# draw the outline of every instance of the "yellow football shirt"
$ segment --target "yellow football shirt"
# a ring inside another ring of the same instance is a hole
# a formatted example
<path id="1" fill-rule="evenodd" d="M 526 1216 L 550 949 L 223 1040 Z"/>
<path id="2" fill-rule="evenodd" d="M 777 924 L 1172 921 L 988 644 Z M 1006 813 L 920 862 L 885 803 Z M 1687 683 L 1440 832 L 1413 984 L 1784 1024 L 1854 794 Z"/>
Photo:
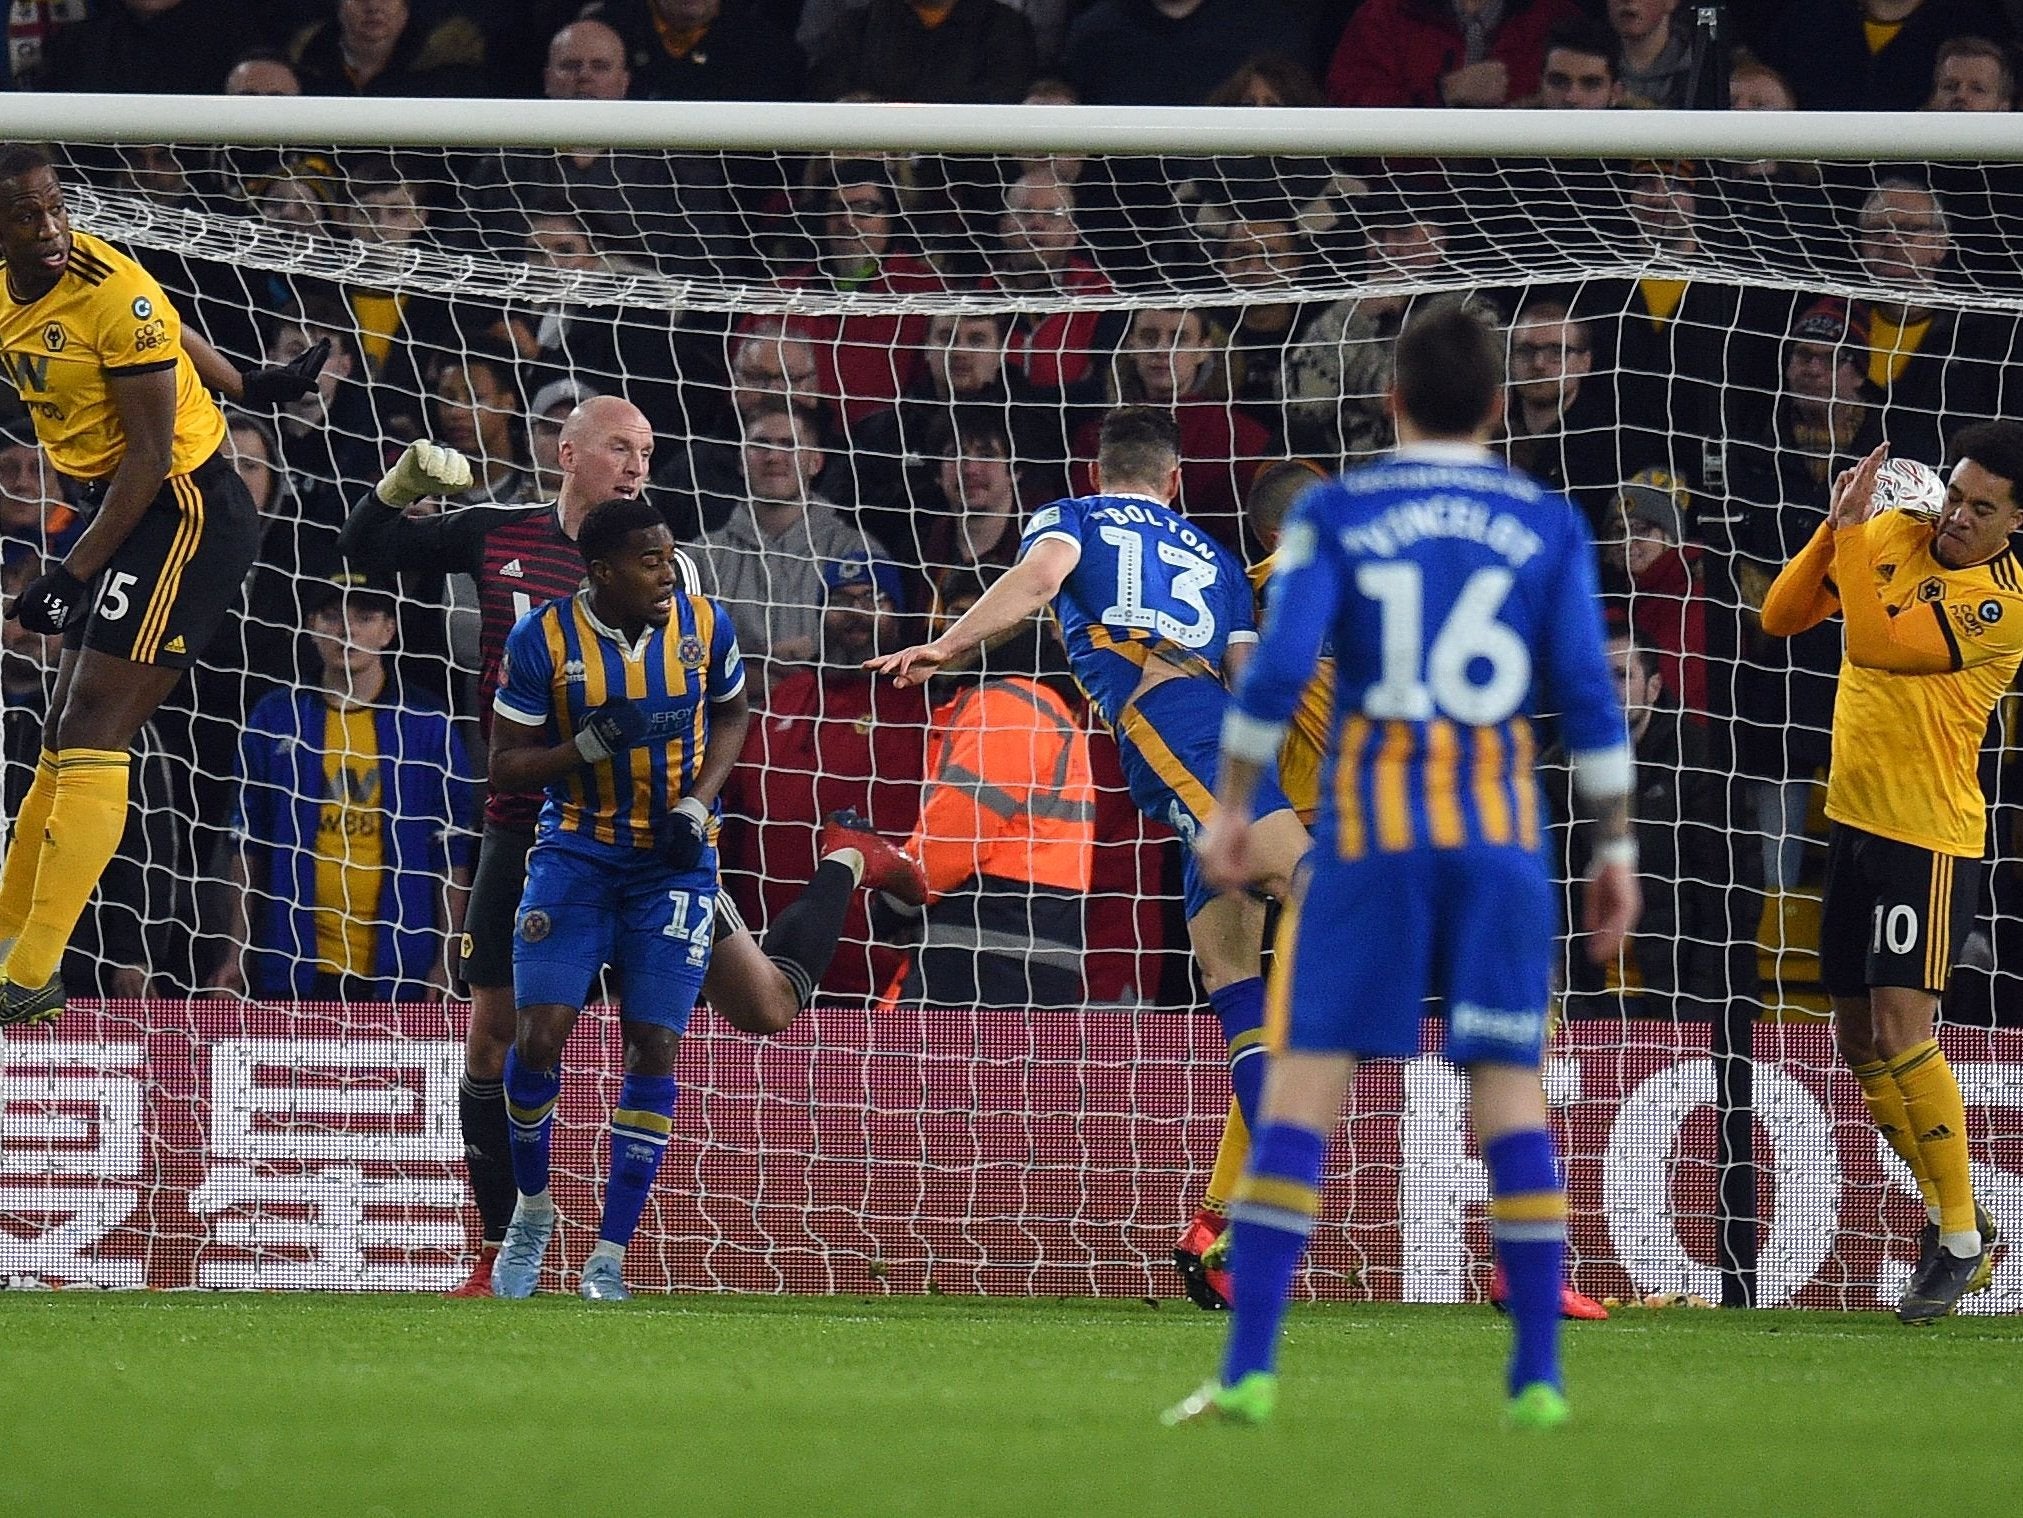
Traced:
<path id="1" fill-rule="evenodd" d="M 327 707 L 323 738 L 323 764 L 327 796 L 319 815 L 313 916 L 318 960 L 330 972 L 366 977 L 375 976 L 384 871 L 383 826 L 386 820 L 375 716 L 371 707 Z"/>
<path id="2" fill-rule="evenodd" d="M 10 280 L 0 279 L 0 364 L 32 418 L 37 437 L 57 470 L 76 479 L 94 480 L 111 476 L 124 455 L 125 437 L 107 377 L 173 366 L 176 372 L 176 406 L 170 474 L 188 474 L 214 454 L 227 433 L 224 417 L 182 347 L 180 317 L 155 281 L 136 261 L 89 233 L 75 231 L 66 271 L 51 289 L 33 301 L 16 300 Z"/>
<path id="3" fill-rule="evenodd" d="M 1894 511 L 1877 516 L 1868 527 L 1871 559 L 1880 598 L 1892 616 L 1934 617 L 1953 655 L 1954 669 L 1946 673 L 1912 674 L 1859 668 L 1843 660 L 1834 715 L 1826 811 L 1829 818 L 1889 838 L 1957 857 L 1982 858 L 1986 820 L 1978 773 L 1979 753 L 1991 715 L 2023 663 L 2023 572 L 2012 549 L 1983 564 L 1960 570 L 1946 570 L 1930 554 L 1934 524 Z"/>
<path id="4" fill-rule="evenodd" d="M 1311 825 L 1317 813 L 1323 758 L 1326 749 L 1335 678 L 1335 661 L 1331 656 L 1320 659 L 1314 677 L 1308 682 L 1293 713 L 1279 752 L 1278 777 L 1280 786 L 1302 822 Z M 1276 556 L 1269 555 L 1249 572 L 1254 590 L 1262 604 Z"/>

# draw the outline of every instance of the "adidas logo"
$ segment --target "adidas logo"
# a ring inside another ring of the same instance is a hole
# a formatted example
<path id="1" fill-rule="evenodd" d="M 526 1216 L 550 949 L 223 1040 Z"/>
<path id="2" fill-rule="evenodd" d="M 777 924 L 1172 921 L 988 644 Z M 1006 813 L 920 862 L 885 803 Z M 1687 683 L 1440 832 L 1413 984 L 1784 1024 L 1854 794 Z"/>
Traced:
<path id="1" fill-rule="evenodd" d="M 179 655 L 186 652 L 186 645 L 184 640 L 179 634 L 164 645 L 164 652 Z"/>
<path id="2" fill-rule="evenodd" d="M 520 560 L 516 557 L 505 564 L 499 571 L 502 577 L 525 578 L 525 572 Z"/>
<path id="3" fill-rule="evenodd" d="M 1937 1141 L 1950 1138 L 1954 1135 L 1948 1125 L 1941 1123 L 1932 1129 L 1918 1135 L 1919 1142 Z"/>

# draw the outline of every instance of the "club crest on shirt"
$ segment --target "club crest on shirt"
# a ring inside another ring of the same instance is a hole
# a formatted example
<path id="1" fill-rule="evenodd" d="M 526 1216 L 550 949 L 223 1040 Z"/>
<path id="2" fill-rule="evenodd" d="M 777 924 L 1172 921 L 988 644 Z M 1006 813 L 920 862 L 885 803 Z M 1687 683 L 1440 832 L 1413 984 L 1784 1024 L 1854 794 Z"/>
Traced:
<path id="1" fill-rule="evenodd" d="M 532 909 L 520 914 L 516 934 L 522 942 L 531 944 L 540 942 L 548 936 L 552 929 L 552 920 L 546 910 Z"/>
<path id="2" fill-rule="evenodd" d="M 51 320 L 44 328 L 42 335 L 45 346 L 52 353 L 61 352 L 67 344 L 67 334 L 60 323 Z"/>
<path id="3" fill-rule="evenodd" d="M 702 642 L 698 636 L 692 634 L 683 637 L 677 647 L 677 655 L 683 666 L 690 670 L 700 670 L 706 663 L 706 651 Z"/>
<path id="4" fill-rule="evenodd" d="M 1944 597 L 1944 585 L 1938 578 L 1928 578 L 1920 584 L 1917 594 L 1920 601 L 1927 602 L 1936 602 Z"/>

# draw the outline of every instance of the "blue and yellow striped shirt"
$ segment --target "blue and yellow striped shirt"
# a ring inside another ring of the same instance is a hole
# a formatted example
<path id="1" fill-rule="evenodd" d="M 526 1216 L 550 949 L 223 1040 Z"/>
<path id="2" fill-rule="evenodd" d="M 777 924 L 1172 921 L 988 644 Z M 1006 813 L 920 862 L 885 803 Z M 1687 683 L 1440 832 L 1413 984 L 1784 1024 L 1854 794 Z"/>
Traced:
<path id="1" fill-rule="evenodd" d="M 608 701 L 627 698 L 649 719 L 649 739 L 601 763 L 581 766 L 548 785 L 537 836 L 569 833 L 621 848 L 650 848 L 663 836 L 665 820 L 694 783 L 703 763 L 713 705 L 734 699 L 744 688 L 745 675 L 730 616 L 716 601 L 678 588 L 667 626 L 647 629 L 632 645 L 592 614 L 587 591 L 548 602 L 521 617 L 506 640 L 494 709 L 499 716 L 523 725 L 542 728 L 553 742 L 571 742 L 590 713 Z"/>
<path id="2" fill-rule="evenodd" d="M 1264 637 L 1238 688 L 1225 742 L 1247 759 L 1274 758 L 1326 647 L 1334 651 L 1336 685 L 1329 751 L 1322 769 L 1315 841 L 1324 852 L 1345 860 L 1412 850 L 1542 846 L 1536 721 L 1548 715 L 1579 766 L 1628 777 L 1629 756 L 1624 718 L 1604 648 L 1592 540 L 1574 507 L 1471 444 L 1419 443 L 1307 493 L 1294 505 L 1278 546 Z"/>

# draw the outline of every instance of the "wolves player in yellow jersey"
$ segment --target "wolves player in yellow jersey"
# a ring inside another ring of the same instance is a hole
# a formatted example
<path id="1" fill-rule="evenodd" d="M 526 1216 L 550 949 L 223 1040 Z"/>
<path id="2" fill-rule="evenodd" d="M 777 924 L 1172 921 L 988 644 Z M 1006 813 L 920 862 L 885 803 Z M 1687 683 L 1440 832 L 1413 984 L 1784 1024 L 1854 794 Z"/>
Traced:
<path id="1" fill-rule="evenodd" d="M 1992 711 L 2023 663 L 2023 577 L 2009 539 L 2023 524 L 2023 424 L 2005 421 L 1974 425 L 1957 434 L 1944 507 L 1934 522 L 1902 511 L 1876 511 L 1876 483 L 1887 445 L 1836 479 L 1827 522 L 1771 586 L 1761 616 L 1767 634 L 1791 637 L 1842 611 L 1847 642 L 1835 707 L 1826 809 L 1831 825 L 1820 939 L 1821 979 L 1833 1002 L 1836 1039 L 1880 1132 L 1916 1178 L 1928 1210 L 1918 1267 L 1897 1311 L 1905 1324 L 1935 1322 L 1991 1277 L 1994 1228 L 1973 1197 L 1962 1093 L 1935 1039 L 1937 1013 L 1957 948 L 1976 915 L 1986 819 L 1978 778 L 1978 752 Z"/>
<path id="2" fill-rule="evenodd" d="M 1227 1209 L 1249 1153 L 1249 1132 L 1239 1102 L 1232 1098 L 1201 1207 L 1196 1210 L 1175 1246 L 1173 1258 L 1189 1299 L 1204 1310 L 1225 1311 L 1229 1303 L 1229 1280 L 1225 1264 Z M 1290 720 L 1279 756 L 1279 784 L 1302 824 L 1311 829 L 1318 807 L 1321 769 L 1328 738 L 1333 686 L 1333 658 L 1323 657 Z M 1301 493 L 1331 477 L 1314 461 L 1297 457 L 1268 464 L 1259 471 L 1245 498 L 1245 513 L 1252 531 L 1267 555 L 1248 573 L 1261 607 L 1267 600 L 1281 524 Z"/>
<path id="3" fill-rule="evenodd" d="M 249 404 L 271 404 L 307 392 L 328 345 L 283 369 L 241 373 L 189 333 L 153 278 L 127 255 L 70 226 L 61 184 L 47 156 L 33 147 L 0 147 L 0 368 L 17 391 L 51 464 L 97 504 L 92 522 L 67 556 L 21 592 L 9 613 L 31 631 L 64 637 L 64 647 L 35 779 L 19 810 L 0 886 L 0 1023 L 46 1022 L 63 1010 L 64 991 L 56 972 L 65 944 L 123 832 L 128 794 L 128 748 L 140 728 L 203 649 L 236 597 L 256 551 L 258 514 L 232 466 L 218 454 L 227 426 L 206 382 Z"/>

